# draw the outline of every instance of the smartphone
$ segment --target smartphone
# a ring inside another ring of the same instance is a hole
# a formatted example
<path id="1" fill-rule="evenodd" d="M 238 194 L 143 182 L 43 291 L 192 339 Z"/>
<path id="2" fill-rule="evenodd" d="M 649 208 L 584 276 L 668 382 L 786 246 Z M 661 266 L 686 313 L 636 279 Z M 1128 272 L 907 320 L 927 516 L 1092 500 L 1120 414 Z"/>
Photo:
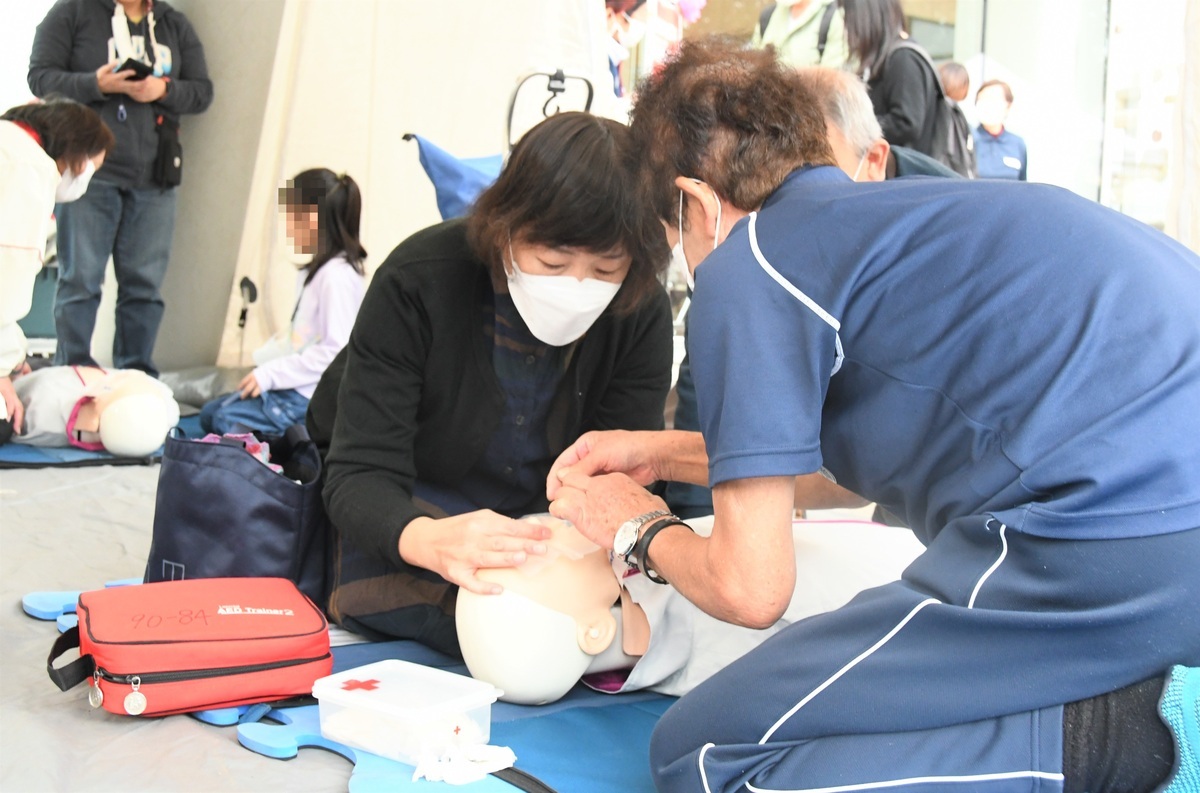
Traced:
<path id="1" fill-rule="evenodd" d="M 142 80 L 149 76 L 153 73 L 153 67 L 135 59 L 128 58 L 114 70 L 118 72 L 131 70 L 136 73 L 128 79 L 135 81 Z"/>

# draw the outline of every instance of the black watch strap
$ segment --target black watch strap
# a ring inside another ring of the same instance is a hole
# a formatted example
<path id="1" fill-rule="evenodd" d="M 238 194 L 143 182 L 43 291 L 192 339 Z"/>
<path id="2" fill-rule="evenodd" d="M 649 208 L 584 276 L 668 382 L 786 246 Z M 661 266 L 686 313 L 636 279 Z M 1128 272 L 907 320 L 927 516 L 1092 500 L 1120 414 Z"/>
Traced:
<path id="1" fill-rule="evenodd" d="M 658 532 L 669 526 L 678 525 L 693 531 L 691 527 L 676 515 L 668 515 L 653 522 L 643 531 L 633 549 L 629 554 L 628 561 L 650 580 L 655 583 L 664 585 L 669 583 L 648 565 L 648 548 Z"/>

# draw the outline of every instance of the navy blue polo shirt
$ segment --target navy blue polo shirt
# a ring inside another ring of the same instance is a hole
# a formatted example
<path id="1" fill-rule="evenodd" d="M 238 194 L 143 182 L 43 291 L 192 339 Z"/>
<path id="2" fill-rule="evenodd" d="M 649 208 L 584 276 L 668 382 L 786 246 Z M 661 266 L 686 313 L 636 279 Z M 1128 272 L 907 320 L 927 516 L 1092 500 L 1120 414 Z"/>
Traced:
<path id="1" fill-rule="evenodd" d="M 1027 153 L 1025 140 L 1003 128 L 999 136 L 993 135 L 981 125 L 974 130 L 975 149 L 978 177 L 989 179 L 1009 179 L 1023 181 L 1027 181 Z"/>
<path id="2" fill-rule="evenodd" d="M 812 473 L 824 465 L 841 484 L 899 514 L 926 542 L 956 517 L 989 513 L 1019 531 L 1050 537 L 1127 537 L 1200 528 L 1200 259 L 1152 228 L 1058 188 L 1042 185 L 918 178 L 859 185 L 829 166 L 797 170 L 698 267 L 688 343 L 713 485 L 735 479 Z"/>

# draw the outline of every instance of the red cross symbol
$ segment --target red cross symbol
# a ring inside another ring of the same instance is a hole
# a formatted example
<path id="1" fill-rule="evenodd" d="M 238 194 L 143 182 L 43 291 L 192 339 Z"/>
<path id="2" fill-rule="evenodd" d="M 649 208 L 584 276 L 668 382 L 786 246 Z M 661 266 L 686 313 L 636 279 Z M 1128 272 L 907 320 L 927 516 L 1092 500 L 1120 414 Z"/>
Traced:
<path id="1" fill-rule="evenodd" d="M 461 727 L 456 725 L 456 726 L 453 731 L 455 735 L 458 735 L 461 731 Z"/>
<path id="2" fill-rule="evenodd" d="M 373 679 L 363 681 L 359 680 L 348 680 L 343 683 L 342 689 L 347 691 L 354 690 L 360 690 L 374 691 L 378 686 L 380 681 Z"/>

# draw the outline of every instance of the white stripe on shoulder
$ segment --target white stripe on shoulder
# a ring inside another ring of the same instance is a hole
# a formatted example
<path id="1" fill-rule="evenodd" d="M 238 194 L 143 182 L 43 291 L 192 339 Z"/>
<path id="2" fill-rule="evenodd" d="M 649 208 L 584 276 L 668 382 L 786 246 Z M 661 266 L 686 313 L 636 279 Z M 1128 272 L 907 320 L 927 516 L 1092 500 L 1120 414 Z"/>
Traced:
<path id="1" fill-rule="evenodd" d="M 754 255 L 759 264 L 767 274 L 835 330 L 840 332 L 840 322 L 802 291 L 785 278 L 769 263 L 759 247 L 756 232 L 756 222 L 757 212 L 752 212 L 749 217 L 749 240 Z"/>
<path id="2" fill-rule="evenodd" d="M 748 229 L 749 240 L 752 251 L 761 268 L 775 281 L 815 314 L 835 330 L 835 361 L 830 374 L 835 375 L 840 369 L 845 358 L 840 335 L 840 322 L 805 293 L 785 278 L 769 263 L 758 244 L 756 229 L 757 212 L 751 212 L 749 216 Z"/>

